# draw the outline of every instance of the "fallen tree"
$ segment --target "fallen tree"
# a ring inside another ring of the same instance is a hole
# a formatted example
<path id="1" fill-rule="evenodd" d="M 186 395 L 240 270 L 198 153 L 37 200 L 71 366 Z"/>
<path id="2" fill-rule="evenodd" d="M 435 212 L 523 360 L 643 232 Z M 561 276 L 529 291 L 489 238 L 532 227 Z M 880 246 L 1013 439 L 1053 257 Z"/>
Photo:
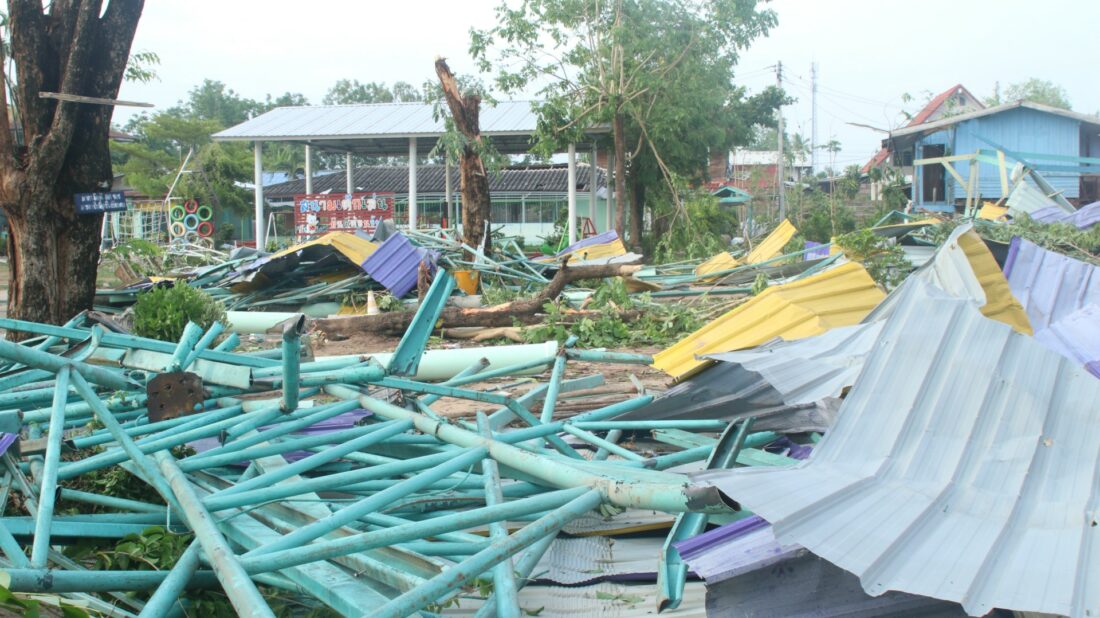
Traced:
<path id="1" fill-rule="evenodd" d="M 436 327 L 445 328 L 468 327 L 502 327 L 517 324 L 534 324 L 542 321 L 538 314 L 545 304 L 557 298 L 568 284 L 585 279 L 599 279 L 620 276 L 628 276 L 641 269 L 641 265 L 590 265 L 575 267 L 562 266 L 546 287 L 533 297 L 484 308 L 470 309 L 451 307 L 445 308 Z M 330 337 L 346 337 L 361 333 L 400 335 L 406 331 L 412 320 L 414 312 L 404 311 L 369 315 L 322 319 L 314 321 L 315 328 Z M 573 314 L 578 318 L 598 316 L 601 311 L 578 311 Z M 637 316 L 637 311 L 623 312 L 621 317 L 628 321 Z"/>

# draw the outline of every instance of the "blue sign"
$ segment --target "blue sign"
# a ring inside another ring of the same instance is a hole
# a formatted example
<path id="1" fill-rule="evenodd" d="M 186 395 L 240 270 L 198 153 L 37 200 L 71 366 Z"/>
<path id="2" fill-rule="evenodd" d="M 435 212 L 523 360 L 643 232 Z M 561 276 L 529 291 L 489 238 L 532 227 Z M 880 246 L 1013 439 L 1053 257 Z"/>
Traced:
<path id="1" fill-rule="evenodd" d="M 74 198 L 77 214 L 93 214 L 109 212 L 119 212 L 127 210 L 127 205 L 124 193 L 120 191 L 118 192 L 88 193 L 79 193 L 75 194 Z"/>

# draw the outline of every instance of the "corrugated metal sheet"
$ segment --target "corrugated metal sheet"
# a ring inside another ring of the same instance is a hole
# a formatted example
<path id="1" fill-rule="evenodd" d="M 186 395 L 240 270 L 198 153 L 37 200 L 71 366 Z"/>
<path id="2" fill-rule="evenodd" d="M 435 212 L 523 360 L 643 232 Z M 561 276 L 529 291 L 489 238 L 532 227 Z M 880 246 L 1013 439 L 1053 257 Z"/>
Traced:
<path id="1" fill-rule="evenodd" d="M 694 274 L 698 276 L 730 270 L 743 265 L 729 253 L 724 251 L 719 253 L 698 265 L 694 270 Z"/>
<path id="2" fill-rule="evenodd" d="M 345 232 L 329 232 L 315 239 L 289 247 L 270 256 L 264 260 L 258 261 L 261 265 L 293 254 L 297 254 L 312 247 L 330 247 L 337 251 L 353 263 L 361 264 L 378 249 L 378 245 L 356 235 Z M 244 269 L 248 270 L 258 267 L 256 261 Z"/>
<path id="3" fill-rule="evenodd" d="M 427 135 L 441 136 L 446 130 L 443 117 L 436 120 L 432 103 L 411 102 L 349 105 L 326 105 L 277 108 L 213 135 L 214 139 L 231 140 L 253 140 L 269 138 L 385 137 Z M 480 111 L 480 126 L 482 134 L 507 133 L 534 133 L 537 128 L 537 118 L 530 101 L 501 101 L 494 105 L 483 105 Z"/>
<path id="4" fill-rule="evenodd" d="M 806 260 L 821 259 L 829 256 L 830 250 L 830 246 L 825 245 L 825 244 L 807 240 L 805 243 L 805 248 L 807 251 L 804 255 L 803 259 Z"/>
<path id="5" fill-rule="evenodd" d="M 1100 377 L 1100 306 L 1090 304 L 1070 314 L 1035 334 L 1036 340 L 1052 350 L 1083 365 L 1093 375 Z"/>
<path id="6" fill-rule="evenodd" d="M 542 261 L 559 262 L 561 257 L 569 255 L 568 263 L 575 266 L 581 263 L 609 263 L 615 261 L 623 261 L 614 259 L 628 254 L 625 246 L 614 229 L 604 232 L 576 242 L 559 252 L 552 258 L 547 258 Z"/>
<path id="7" fill-rule="evenodd" d="M 863 588 L 873 596 L 892 590 L 958 602 L 975 616 L 996 608 L 1073 615 L 1100 612 L 1100 540 L 1096 539 L 1100 502 L 1100 415 L 1096 414 L 1100 383 L 1080 368 L 1005 325 L 983 317 L 970 301 L 953 298 L 921 280 L 914 281 L 888 321 L 866 368 L 844 402 L 836 427 L 824 437 L 807 463 L 784 469 L 744 469 L 701 473 L 731 497 L 772 522 L 778 541 L 799 544 L 860 578 Z"/>
<path id="8" fill-rule="evenodd" d="M 1034 211 L 1030 213 L 1031 218 L 1044 223 L 1064 223 L 1074 225 L 1079 229 L 1087 229 L 1100 222 L 1100 201 L 1083 206 L 1073 213 L 1066 213 L 1061 207 L 1053 206 Z"/>
<path id="9" fill-rule="evenodd" d="M 489 176 L 490 191 L 494 193 L 505 192 L 525 192 L 566 193 L 568 189 L 567 170 L 564 165 L 505 168 Z M 391 192 L 403 195 L 408 192 L 408 169 L 404 166 L 361 166 L 353 170 L 353 186 L 358 191 Z M 445 193 L 445 170 L 443 165 L 420 165 L 417 169 L 417 181 L 418 195 Z M 313 193 L 344 193 L 346 189 L 346 173 L 341 171 L 313 176 Z M 269 200 L 289 199 L 296 195 L 305 193 L 305 179 L 298 179 L 265 187 L 265 198 Z M 590 175 L 587 164 L 577 163 L 577 191 L 583 193 L 588 191 Z M 605 171 L 597 167 L 597 188 L 605 187 Z M 458 171 L 452 169 L 452 184 L 457 196 Z"/>
<path id="10" fill-rule="evenodd" d="M 1032 334 L 1032 328 L 1026 312 L 1012 292 L 1005 277 L 991 252 L 970 224 L 957 227 L 928 263 L 910 277 L 921 279 L 945 291 L 953 297 L 971 299 L 981 307 L 982 314 L 992 319 L 1006 323 L 1021 333 Z M 896 298 L 902 295 L 897 291 L 877 309 L 876 314 L 888 313 L 893 310 Z"/>
<path id="11" fill-rule="evenodd" d="M 1020 182 L 1010 193 L 1006 203 L 1010 212 L 1014 215 L 1029 214 L 1040 211 L 1045 211 L 1052 208 L 1062 212 L 1061 207 L 1056 204 L 1039 189 L 1025 182 Z"/>
<path id="12" fill-rule="evenodd" d="M 433 253 L 414 245 L 402 234 L 398 232 L 388 238 L 362 263 L 362 267 L 370 276 L 381 284 L 397 298 L 401 298 L 416 287 L 419 264 L 426 259 L 434 264 L 436 257 Z"/>
<path id="13" fill-rule="evenodd" d="M 744 259 L 744 263 L 753 264 L 767 260 L 780 255 L 783 249 L 797 233 L 797 229 L 785 218 L 768 236 L 754 247 Z"/>
<path id="14" fill-rule="evenodd" d="M 770 524 L 758 514 L 738 521 L 718 527 L 697 536 L 675 544 L 677 550 L 693 572 L 706 580 L 709 586 L 731 578 L 806 553 L 804 549 L 797 545 L 783 546 L 776 540 Z"/>
<path id="15" fill-rule="evenodd" d="M 589 536 L 577 538 L 558 537 L 532 572 L 537 581 L 568 585 L 578 585 L 608 580 L 623 581 L 656 581 L 657 565 L 656 557 L 661 551 L 664 539 L 660 537 L 635 537 L 613 538 L 605 536 Z"/>
<path id="16" fill-rule="evenodd" d="M 1012 239 L 1004 269 L 1010 288 L 1025 308 L 1030 320 L 1036 330 L 1041 330 L 1089 304 L 1100 304 L 1100 268 L 1064 255 L 1047 250 L 1027 240 L 1017 237 Z"/>
<path id="17" fill-rule="evenodd" d="M 688 377 L 712 362 L 696 357 L 755 346 L 775 338 L 798 339 L 822 333 L 829 329 L 860 322 L 885 296 L 861 265 L 854 263 L 846 263 L 831 270 L 793 282 L 769 288 L 670 347 L 654 356 L 653 366 L 678 379 Z"/>

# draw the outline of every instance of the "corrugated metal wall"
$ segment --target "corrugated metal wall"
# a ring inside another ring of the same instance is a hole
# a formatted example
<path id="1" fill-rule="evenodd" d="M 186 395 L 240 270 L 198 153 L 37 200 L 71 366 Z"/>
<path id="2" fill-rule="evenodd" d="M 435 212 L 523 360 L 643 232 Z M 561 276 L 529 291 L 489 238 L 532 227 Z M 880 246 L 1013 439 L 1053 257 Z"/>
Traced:
<path id="1" fill-rule="evenodd" d="M 980 136 L 1012 151 L 1067 156 L 1080 156 L 1080 123 L 1075 120 L 1024 108 L 1019 108 L 965 122 L 957 126 L 952 152 L 959 154 L 970 153 L 980 149 L 992 149 L 991 145 L 975 137 Z M 983 198 L 997 199 L 1002 196 L 998 170 L 995 166 L 982 164 L 980 172 L 980 193 Z M 1079 197 L 1079 175 L 1053 172 L 1047 172 L 1042 175 L 1067 198 L 1073 199 Z M 958 162 L 955 167 L 965 179 L 968 175 L 968 162 Z M 965 197 L 965 189 L 954 184 L 957 197 Z"/>

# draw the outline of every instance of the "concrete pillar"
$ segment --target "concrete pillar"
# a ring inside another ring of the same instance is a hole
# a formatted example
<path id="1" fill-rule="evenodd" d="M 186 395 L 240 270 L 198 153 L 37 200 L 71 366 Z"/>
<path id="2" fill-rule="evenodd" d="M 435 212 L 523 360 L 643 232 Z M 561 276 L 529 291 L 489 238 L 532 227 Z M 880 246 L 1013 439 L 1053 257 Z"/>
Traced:
<path id="1" fill-rule="evenodd" d="M 346 152 L 346 193 L 350 194 L 354 193 L 354 182 L 353 178 L 354 174 L 352 164 L 352 152 Z"/>
<path id="2" fill-rule="evenodd" d="M 567 183 L 568 225 L 568 244 L 574 244 L 577 240 L 576 217 L 576 151 L 575 144 L 570 143 L 568 147 Z"/>
<path id="3" fill-rule="evenodd" d="M 458 210 L 457 206 L 454 202 L 451 184 L 451 168 L 449 156 L 445 156 L 445 201 L 451 227 L 457 230 L 458 222 Z"/>
<path id="4" fill-rule="evenodd" d="M 263 250 L 265 246 L 264 237 L 265 227 L 264 196 L 262 180 L 263 173 L 262 154 L 262 143 L 257 140 L 254 144 L 254 206 L 255 224 L 254 228 L 256 247 L 259 250 Z"/>
<path id="5" fill-rule="evenodd" d="M 417 227 L 417 146 L 416 138 L 409 138 L 409 177 L 408 200 L 409 229 L 414 231 Z"/>
<path id="6" fill-rule="evenodd" d="M 593 142 L 591 153 L 589 175 L 589 203 L 588 216 L 594 228 L 596 227 L 597 211 L 596 205 L 597 203 L 597 170 L 596 163 L 598 159 L 597 145 Z"/>
<path id="7" fill-rule="evenodd" d="M 307 143 L 304 148 L 305 164 L 305 193 L 310 195 L 313 191 L 313 187 L 312 152 L 312 147 Z"/>

